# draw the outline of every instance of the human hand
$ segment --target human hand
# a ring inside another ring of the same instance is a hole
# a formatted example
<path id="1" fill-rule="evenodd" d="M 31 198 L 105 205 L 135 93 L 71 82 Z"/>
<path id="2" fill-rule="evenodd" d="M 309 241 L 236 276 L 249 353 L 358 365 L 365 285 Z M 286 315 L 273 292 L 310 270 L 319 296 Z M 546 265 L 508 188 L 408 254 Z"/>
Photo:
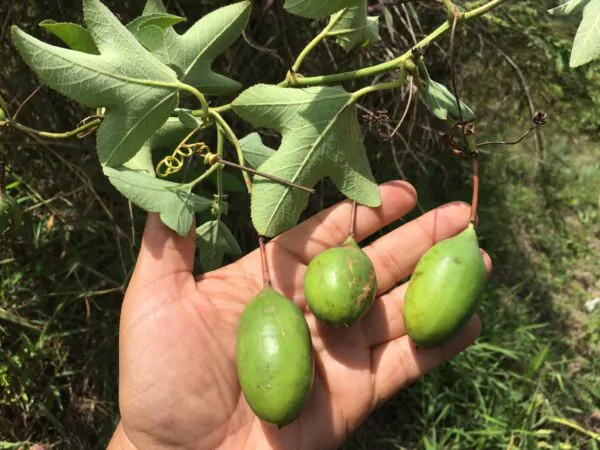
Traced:
<path id="1" fill-rule="evenodd" d="M 194 230 L 186 237 L 177 236 L 163 225 L 156 214 L 149 215 L 137 264 L 123 303 L 120 328 L 119 385 L 120 423 L 108 448 L 164 449 L 324 449 L 338 447 L 380 403 L 472 344 L 480 332 L 480 321 L 475 315 L 451 343 L 435 349 L 417 349 L 405 333 L 402 314 L 402 303 L 407 284 L 396 285 L 411 274 L 421 255 L 436 242 L 455 235 L 464 229 L 469 220 L 470 207 L 461 203 L 453 203 L 437 208 L 381 237 L 364 248 L 374 265 L 378 282 L 378 296 L 370 312 L 354 327 L 338 329 L 320 325 L 307 308 L 303 293 L 303 275 L 310 260 L 325 249 L 341 244 L 347 236 L 352 202 L 346 201 L 327 209 L 270 241 L 266 246 L 273 287 L 296 303 L 304 312 L 311 331 L 315 360 L 315 378 L 309 399 L 301 415 L 291 424 L 279 430 L 260 421 L 245 402 L 237 378 L 235 359 L 236 327 L 245 306 L 263 287 L 260 253 L 256 251 L 225 267 L 195 278 L 192 273 L 195 248 Z M 381 185 L 382 206 L 376 209 L 358 206 L 356 220 L 356 238 L 359 242 L 409 212 L 416 205 L 416 193 L 409 183 L 394 181 Z M 491 262 L 485 254 L 486 267 L 490 270 Z"/>

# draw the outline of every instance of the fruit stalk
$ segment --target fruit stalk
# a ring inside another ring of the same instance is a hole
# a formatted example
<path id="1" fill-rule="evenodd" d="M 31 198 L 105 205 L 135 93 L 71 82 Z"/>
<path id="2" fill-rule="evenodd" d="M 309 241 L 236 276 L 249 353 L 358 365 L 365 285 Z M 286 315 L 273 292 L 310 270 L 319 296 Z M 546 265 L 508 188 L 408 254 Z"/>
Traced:
<path id="1" fill-rule="evenodd" d="M 262 269 L 263 279 L 263 285 L 266 287 L 271 286 L 271 282 L 268 265 L 267 257 L 266 252 L 266 248 L 263 236 L 259 236 L 259 243 L 261 258 Z"/>
<path id="2" fill-rule="evenodd" d="M 471 208 L 470 222 L 476 229 L 477 225 L 477 212 L 479 192 L 479 166 L 478 162 L 477 153 L 473 153 L 472 157 L 473 167 L 473 193 L 472 197 Z"/>
<path id="3" fill-rule="evenodd" d="M 357 206 L 357 202 L 352 200 L 352 204 L 350 217 L 349 234 L 348 232 L 349 237 L 354 239 L 355 235 L 356 219 Z"/>

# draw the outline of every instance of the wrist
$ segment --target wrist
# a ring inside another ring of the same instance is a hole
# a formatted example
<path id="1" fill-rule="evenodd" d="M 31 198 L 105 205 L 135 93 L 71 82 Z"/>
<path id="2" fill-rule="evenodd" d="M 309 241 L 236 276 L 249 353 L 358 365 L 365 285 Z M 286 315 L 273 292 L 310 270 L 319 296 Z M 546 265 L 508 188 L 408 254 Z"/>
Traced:
<path id="1" fill-rule="evenodd" d="M 124 430 L 121 422 L 120 421 L 108 445 L 107 450 L 137 450 L 137 448 L 128 438 Z"/>

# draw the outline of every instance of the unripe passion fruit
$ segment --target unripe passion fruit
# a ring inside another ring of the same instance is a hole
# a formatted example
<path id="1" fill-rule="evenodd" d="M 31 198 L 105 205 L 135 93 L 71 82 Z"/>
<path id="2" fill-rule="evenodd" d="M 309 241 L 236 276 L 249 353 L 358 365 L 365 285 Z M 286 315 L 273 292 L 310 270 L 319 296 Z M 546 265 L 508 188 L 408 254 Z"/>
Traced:
<path id="1" fill-rule="evenodd" d="M 286 425 L 294 421 L 303 409 L 311 390 L 314 374 L 314 364 L 310 332 L 303 314 L 295 304 L 270 287 L 265 287 L 246 307 L 241 317 L 237 333 L 236 355 L 238 379 L 247 402 L 256 415 L 263 420 L 279 427 Z"/>
<path id="2" fill-rule="evenodd" d="M 457 334 L 473 315 L 479 294 L 485 284 L 486 272 L 484 261 L 479 248 L 476 232 L 471 223 L 467 228 L 456 236 L 440 242 L 427 251 L 419 261 L 409 283 L 404 302 L 404 321 L 407 333 L 412 340 L 420 347 L 436 347 L 445 343 Z"/>
<path id="3" fill-rule="evenodd" d="M 374 302 L 377 286 L 375 271 L 372 263 L 353 238 L 349 237 L 341 246 L 328 249 L 312 259 L 307 269 L 304 279 L 304 290 L 308 306 L 317 319 L 328 325 L 337 326 L 351 326 L 359 321 L 368 311 Z"/>

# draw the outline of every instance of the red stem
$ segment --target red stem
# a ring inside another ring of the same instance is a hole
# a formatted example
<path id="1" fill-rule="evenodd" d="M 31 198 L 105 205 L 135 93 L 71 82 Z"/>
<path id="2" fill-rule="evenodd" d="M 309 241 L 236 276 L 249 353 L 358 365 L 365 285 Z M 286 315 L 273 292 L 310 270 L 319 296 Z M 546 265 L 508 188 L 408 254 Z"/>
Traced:
<path id="1" fill-rule="evenodd" d="M 472 198 L 471 209 L 470 221 L 476 228 L 478 200 L 479 194 L 479 166 L 477 156 L 476 154 L 473 154 L 473 194 Z"/>
<path id="2" fill-rule="evenodd" d="M 357 209 L 357 203 L 356 201 L 352 201 L 352 207 L 350 217 L 349 233 L 349 237 L 354 238 L 355 236 L 356 213 Z"/>
<path id="3" fill-rule="evenodd" d="M 263 277 L 263 282 L 264 286 L 271 286 L 271 282 L 268 265 L 267 257 L 266 252 L 266 248 L 263 236 L 259 236 L 259 243 L 261 258 Z"/>

